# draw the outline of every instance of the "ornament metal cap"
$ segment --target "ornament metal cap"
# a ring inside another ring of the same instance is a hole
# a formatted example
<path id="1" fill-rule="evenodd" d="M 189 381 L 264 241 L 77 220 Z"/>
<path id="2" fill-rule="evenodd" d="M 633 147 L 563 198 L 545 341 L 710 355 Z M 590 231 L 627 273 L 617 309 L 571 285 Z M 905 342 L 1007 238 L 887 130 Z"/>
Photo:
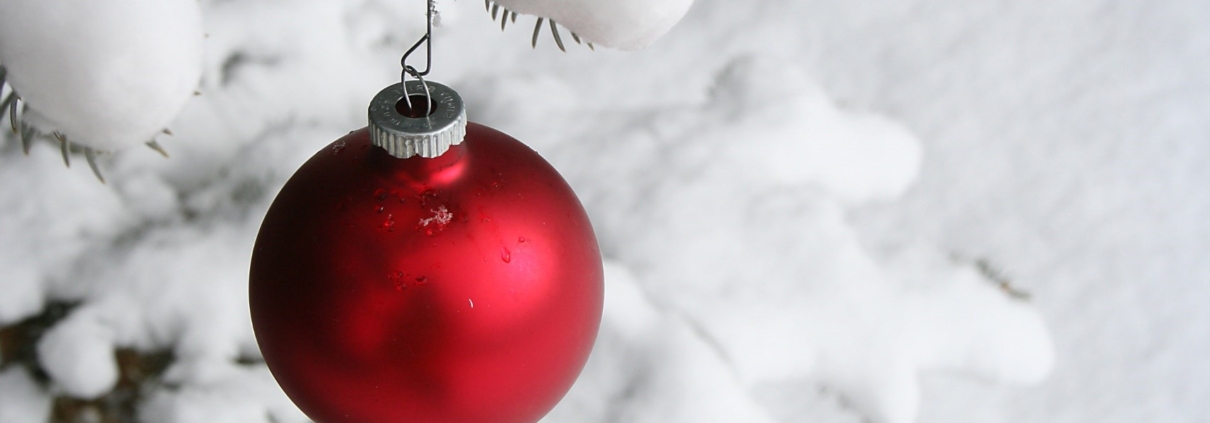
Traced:
<path id="1" fill-rule="evenodd" d="M 406 81 L 407 91 L 402 83 L 388 86 L 377 94 L 369 105 L 368 113 L 371 141 L 373 145 L 383 148 L 394 157 L 405 158 L 416 156 L 435 158 L 448 151 L 451 146 L 460 144 L 465 137 L 467 118 L 463 100 L 454 90 L 442 84 L 432 82 Z M 427 117 L 412 117 L 401 114 L 397 106 L 408 93 L 414 106 L 423 108 L 425 88 L 423 84 L 427 84 L 433 110 Z"/>

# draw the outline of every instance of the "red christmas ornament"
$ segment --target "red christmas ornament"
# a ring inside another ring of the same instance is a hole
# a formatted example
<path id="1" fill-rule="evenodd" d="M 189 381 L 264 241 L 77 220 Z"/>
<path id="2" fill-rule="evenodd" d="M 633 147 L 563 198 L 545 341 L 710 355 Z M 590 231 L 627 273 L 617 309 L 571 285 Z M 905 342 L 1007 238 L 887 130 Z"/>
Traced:
<path id="1" fill-rule="evenodd" d="M 447 87 L 429 82 L 435 111 L 429 117 L 412 118 L 399 84 L 382 91 L 371 105 L 371 127 L 348 134 L 310 158 L 285 185 L 264 219 L 253 253 L 250 276 L 250 305 L 255 334 L 267 365 L 288 396 L 310 417 L 319 423 L 535 423 L 568 391 L 586 361 L 598 330 L 603 302 L 603 274 L 598 246 L 587 215 L 566 181 L 534 151 L 499 131 L 466 121 L 460 98 Z M 412 103 L 423 106 L 426 96 L 412 95 Z M 412 92 L 423 91 L 418 82 L 408 82 Z"/>

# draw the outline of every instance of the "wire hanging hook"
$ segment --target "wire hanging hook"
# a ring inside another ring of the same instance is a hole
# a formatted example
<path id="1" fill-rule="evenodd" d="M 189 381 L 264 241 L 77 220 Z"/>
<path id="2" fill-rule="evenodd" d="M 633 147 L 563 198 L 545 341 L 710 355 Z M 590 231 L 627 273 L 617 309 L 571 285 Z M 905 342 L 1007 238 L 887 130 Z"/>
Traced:
<path id="1" fill-rule="evenodd" d="M 430 89 L 427 83 L 422 76 L 422 73 L 418 72 L 414 67 L 408 66 L 404 70 L 405 75 L 410 74 L 418 80 L 423 88 L 425 96 L 426 107 L 424 116 L 426 117 L 432 114 L 433 110 L 433 103 Z M 408 106 L 408 110 L 413 110 L 413 105 L 410 97 L 410 93 L 407 90 L 406 81 L 404 81 L 403 88 L 404 94 L 404 98 Z"/>
<path id="2" fill-rule="evenodd" d="M 435 0 L 427 0 L 426 19 L 426 33 L 410 48 L 405 52 L 400 62 L 403 69 L 401 73 L 401 84 L 403 85 L 404 99 L 410 110 L 413 107 L 406 84 L 408 75 L 411 75 L 421 82 L 425 92 L 426 98 L 426 116 L 432 112 L 432 103 L 429 88 L 423 77 L 430 73 L 432 62 L 432 36 L 433 16 L 435 12 Z M 407 63 L 408 59 L 423 44 L 426 49 L 426 65 L 424 70 L 420 71 Z"/>

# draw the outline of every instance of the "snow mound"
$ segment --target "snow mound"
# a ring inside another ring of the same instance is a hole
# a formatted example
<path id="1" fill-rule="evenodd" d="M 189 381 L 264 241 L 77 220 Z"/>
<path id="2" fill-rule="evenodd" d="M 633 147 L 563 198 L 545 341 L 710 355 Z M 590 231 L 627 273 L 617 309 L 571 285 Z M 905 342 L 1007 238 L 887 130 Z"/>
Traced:
<path id="1" fill-rule="evenodd" d="M 0 422 L 9 423 L 43 423 L 49 420 L 51 399 L 48 394 L 38 387 L 37 383 L 33 380 L 25 369 L 19 366 L 12 366 L 0 373 Z"/>
<path id="2" fill-rule="evenodd" d="M 636 50 L 648 46 L 671 29 L 686 13 L 694 0 L 495 0 L 498 4 L 514 12 L 538 16 L 556 21 L 589 42 L 625 50 Z"/>
<path id="3" fill-rule="evenodd" d="M 661 308 L 646 295 L 633 275 L 622 264 L 606 261 L 606 297 L 602 325 L 594 351 L 579 380 L 567 396 L 543 422 L 599 422 L 622 421 L 641 423 L 674 422 L 729 423 L 735 422 L 770 423 L 775 421 L 735 383 L 735 376 L 725 361 L 690 324 L 673 310 Z"/>
<path id="4" fill-rule="evenodd" d="M 894 198 L 910 185 L 919 167 L 920 143 L 900 126 L 875 116 L 864 116 L 840 110 L 798 71 L 772 61 L 743 56 L 720 72 L 710 102 L 692 110 L 642 110 L 616 118 L 605 131 L 596 126 L 569 138 L 578 141 L 552 144 L 553 160 L 568 175 L 592 215 L 607 255 L 628 266 L 652 301 L 683 317 L 732 369 L 743 386 L 786 378 L 811 378 L 836 391 L 878 423 L 913 422 L 919 406 L 918 374 L 925 369 L 948 369 L 1001 381 L 1036 382 L 1049 372 L 1053 358 L 1050 336 L 1035 309 L 1010 297 L 964 264 L 945 263 L 915 274 L 879 263 L 863 248 L 845 217 L 845 205 Z M 611 183 L 592 182 L 602 174 L 612 175 Z M 514 112 L 488 109 L 487 114 Z"/>
<path id="5" fill-rule="evenodd" d="M 57 285 L 70 285 L 74 259 L 89 248 L 90 243 L 108 239 L 121 232 L 121 227 L 130 223 L 123 214 L 122 201 L 110 191 L 96 189 L 97 184 L 85 166 L 64 171 L 56 150 L 45 144 L 35 145 L 29 157 L 9 153 L 0 157 L 0 179 L 21 182 L 8 184 L 0 192 L 0 212 L 5 218 L 0 220 L 0 264 L 5 270 L 0 284 L 0 324 L 10 324 L 37 313 Z"/>
<path id="6" fill-rule="evenodd" d="M 846 202 L 859 203 L 877 199 L 888 200 L 898 197 L 910 186 L 919 170 L 922 153 L 919 142 L 901 125 L 879 116 L 852 113 L 839 110 L 816 83 L 792 68 L 750 56 L 742 56 L 732 62 L 717 76 L 709 111 L 720 124 L 706 129 L 710 134 L 708 143 L 725 144 L 717 154 L 728 162 L 742 163 L 752 168 L 750 173 L 766 184 L 816 184 Z"/>
<path id="7" fill-rule="evenodd" d="M 310 421 L 294 406 L 279 388 L 266 367 L 260 366 L 253 368 L 229 368 L 219 377 L 206 384 L 190 384 L 179 390 L 155 392 L 138 414 L 142 421 L 172 423 L 240 423 L 253 422 L 302 423 Z"/>
<path id="8" fill-rule="evenodd" d="M 38 345 L 39 362 L 49 375 L 57 382 L 65 394 L 80 398 L 96 398 L 111 390 L 118 380 L 118 369 L 114 354 L 114 338 L 112 330 L 86 311 L 74 313 L 65 321 L 56 325 L 42 337 Z"/>
<path id="9" fill-rule="evenodd" d="M 71 142 L 104 151 L 111 151 L 150 141 L 166 127 L 197 88 L 201 70 L 203 32 L 200 7 L 194 0 L 160 0 L 70 1 L 11 0 L 0 2 L 0 62 L 8 71 L 8 81 L 28 106 L 23 118 L 43 134 L 61 133 Z"/>

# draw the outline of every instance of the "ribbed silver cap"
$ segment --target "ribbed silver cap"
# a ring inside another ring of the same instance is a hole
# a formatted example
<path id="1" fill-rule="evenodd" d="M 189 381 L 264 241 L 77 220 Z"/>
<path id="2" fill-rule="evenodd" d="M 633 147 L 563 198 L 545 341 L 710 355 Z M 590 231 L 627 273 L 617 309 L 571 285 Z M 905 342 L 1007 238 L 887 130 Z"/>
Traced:
<path id="1" fill-rule="evenodd" d="M 444 154 L 451 146 L 460 144 L 465 136 L 467 120 L 465 108 L 461 98 L 455 91 L 444 85 L 433 82 L 427 82 L 429 91 L 436 108 L 429 116 L 421 118 L 412 118 L 399 113 L 395 105 L 404 99 L 405 92 L 402 84 L 394 84 L 384 89 L 374 97 L 369 107 L 369 128 L 372 143 L 387 150 L 391 155 L 400 158 L 407 158 L 415 156 L 434 158 Z M 413 95 L 412 99 L 414 107 L 423 107 L 424 86 L 418 81 L 407 81 L 407 92 Z M 416 102 L 417 93 L 422 98 Z"/>

